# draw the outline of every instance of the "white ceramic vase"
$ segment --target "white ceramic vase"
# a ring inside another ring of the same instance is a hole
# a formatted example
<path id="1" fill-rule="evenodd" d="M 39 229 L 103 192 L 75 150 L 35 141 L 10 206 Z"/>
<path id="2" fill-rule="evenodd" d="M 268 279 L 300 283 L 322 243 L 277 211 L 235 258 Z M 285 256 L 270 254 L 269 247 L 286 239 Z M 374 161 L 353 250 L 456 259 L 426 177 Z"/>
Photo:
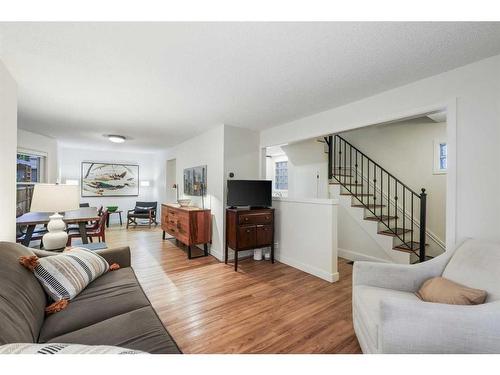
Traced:
<path id="1" fill-rule="evenodd" d="M 61 249 L 65 247 L 68 239 L 68 235 L 65 230 L 66 229 L 66 225 L 62 219 L 64 217 L 58 213 L 55 213 L 49 217 L 50 220 L 47 226 L 48 232 L 43 237 L 43 241 L 44 249 L 48 250 L 52 250 Z"/>

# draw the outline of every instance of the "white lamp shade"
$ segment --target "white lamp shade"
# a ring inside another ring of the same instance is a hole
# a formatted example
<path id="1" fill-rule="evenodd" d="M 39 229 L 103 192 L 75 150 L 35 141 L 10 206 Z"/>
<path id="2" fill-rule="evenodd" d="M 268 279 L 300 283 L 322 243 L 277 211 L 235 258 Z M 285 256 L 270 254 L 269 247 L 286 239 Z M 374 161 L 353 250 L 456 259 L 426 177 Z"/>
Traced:
<path id="1" fill-rule="evenodd" d="M 33 212 L 62 212 L 77 209 L 79 208 L 79 187 L 74 185 L 39 184 L 35 184 L 30 211 Z"/>

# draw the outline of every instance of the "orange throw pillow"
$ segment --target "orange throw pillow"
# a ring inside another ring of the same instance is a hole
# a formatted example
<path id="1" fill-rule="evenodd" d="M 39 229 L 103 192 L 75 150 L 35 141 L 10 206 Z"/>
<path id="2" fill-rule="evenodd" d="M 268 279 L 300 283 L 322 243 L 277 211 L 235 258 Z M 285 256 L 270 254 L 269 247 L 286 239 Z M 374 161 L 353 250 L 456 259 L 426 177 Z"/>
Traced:
<path id="1" fill-rule="evenodd" d="M 484 303 L 487 296 L 487 291 L 470 288 L 441 277 L 435 277 L 424 282 L 419 290 L 416 294 L 420 299 L 426 302 L 460 305 L 475 305 Z"/>

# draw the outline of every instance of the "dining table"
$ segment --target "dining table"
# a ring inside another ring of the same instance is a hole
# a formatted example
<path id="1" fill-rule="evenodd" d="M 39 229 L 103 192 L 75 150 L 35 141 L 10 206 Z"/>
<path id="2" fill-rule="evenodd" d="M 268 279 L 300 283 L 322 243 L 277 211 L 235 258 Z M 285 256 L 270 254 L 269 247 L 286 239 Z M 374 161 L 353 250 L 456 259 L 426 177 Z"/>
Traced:
<path id="1" fill-rule="evenodd" d="M 59 214 L 63 215 L 63 221 L 67 224 L 78 224 L 79 230 L 83 244 L 88 244 L 88 239 L 86 227 L 88 222 L 97 221 L 100 219 L 97 208 L 93 207 L 86 207 L 64 212 Z M 49 217 L 55 213 L 41 212 L 29 212 L 19 216 L 16 220 L 16 225 L 27 226 L 26 233 L 22 241 L 23 245 L 28 247 L 29 245 L 35 229 L 37 225 L 45 225 L 49 223 L 50 219 Z"/>

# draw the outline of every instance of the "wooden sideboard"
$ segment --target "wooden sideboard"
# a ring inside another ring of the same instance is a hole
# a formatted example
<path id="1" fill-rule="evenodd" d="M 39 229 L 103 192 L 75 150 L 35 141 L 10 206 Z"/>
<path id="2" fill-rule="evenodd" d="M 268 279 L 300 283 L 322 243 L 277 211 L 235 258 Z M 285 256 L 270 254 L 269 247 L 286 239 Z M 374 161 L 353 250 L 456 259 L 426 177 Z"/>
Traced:
<path id="1" fill-rule="evenodd" d="M 274 208 L 254 209 L 226 208 L 226 233 L 225 256 L 225 262 L 227 265 L 228 257 L 228 248 L 231 248 L 235 253 L 235 271 L 237 271 L 238 252 L 241 251 L 271 246 L 271 260 L 274 264 Z"/>
<path id="2" fill-rule="evenodd" d="M 204 256 L 208 256 L 208 244 L 211 243 L 211 211 L 208 209 L 203 209 L 196 207 L 181 207 L 176 204 L 162 204 L 161 225 L 163 232 L 163 239 L 165 239 L 165 233 L 168 233 L 184 244 L 188 247 L 188 259 L 197 258 L 192 256 L 192 247 L 200 244 L 204 244 Z"/>

